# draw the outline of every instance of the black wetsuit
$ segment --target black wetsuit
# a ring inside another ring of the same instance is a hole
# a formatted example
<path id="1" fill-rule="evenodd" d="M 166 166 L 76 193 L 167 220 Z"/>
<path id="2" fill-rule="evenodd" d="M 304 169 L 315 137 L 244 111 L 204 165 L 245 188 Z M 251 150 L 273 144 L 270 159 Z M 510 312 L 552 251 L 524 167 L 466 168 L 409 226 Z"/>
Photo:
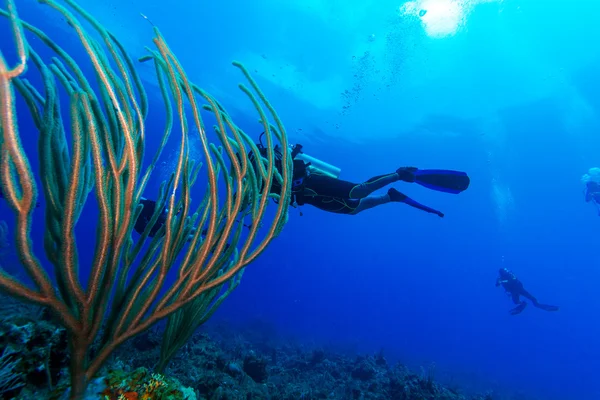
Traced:
<path id="1" fill-rule="evenodd" d="M 522 296 L 531 301 L 535 307 L 548 311 L 557 311 L 560 307 L 539 303 L 538 300 L 525 289 L 521 281 L 517 279 L 513 273 L 507 269 L 505 268 L 499 270 L 499 276 L 496 280 L 496 286 L 502 285 L 504 289 L 511 297 L 514 304 L 518 306 L 510 310 L 511 315 L 515 315 L 520 313 L 526 308 L 527 303 L 519 298 Z"/>
<path id="2" fill-rule="evenodd" d="M 135 223 L 134 228 L 140 235 L 143 233 L 151 219 L 156 208 L 156 201 L 143 198 L 139 202 L 144 205 L 143 209 Z M 154 237 L 166 222 L 168 212 L 167 208 L 163 208 L 162 212 L 159 216 L 156 222 L 149 232 L 149 237 Z M 195 228 L 190 231 L 188 241 L 192 239 L 195 229 Z M 207 231 L 205 228 L 201 233 L 201 237 L 205 238 Z M 223 250 L 229 249 L 230 244 L 226 243 Z M 211 254 L 214 250 L 214 246 L 211 252 Z"/>
<path id="3" fill-rule="evenodd" d="M 389 184 L 398 180 L 398 176 L 395 172 L 391 174 L 373 177 L 362 183 L 356 183 L 331 177 L 327 175 L 316 173 L 312 173 L 306 178 L 306 182 L 301 192 L 297 194 L 297 200 L 299 205 L 304 204 L 310 204 L 322 210 L 335 213 L 346 214 L 353 214 L 358 210 L 362 200 L 373 192 Z"/>
<path id="4" fill-rule="evenodd" d="M 378 196 L 369 196 L 375 191 L 400 180 L 408 182 L 414 182 L 414 176 L 411 168 L 401 168 L 392 173 L 371 178 L 361 184 L 338 179 L 313 169 L 309 169 L 309 164 L 294 158 L 298 151 L 292 151 L 293 165 L 292 190 L 292 202 L 300 205 L 309 204 L 325 211 L 342 214 L 356 214 L 361 211 L 389 202 L 402 202 L 424 211 L 444 216 L 441 212 L 421 204 L 409 198 L 391 187 L 386 195 Z M 276 152 L 276 167 L 281 174 L 282 168 L 281 153 L 277 147 Z M 280 194 L 282 188 L 278 182 L 272 182 L 271 193 Z M 252 163 L 256 162 L 253 154 L 249 152 L 249 158 Z M 266 158 L 266 150 L 260 146 L 262 156 Z M 301 145 L 295 145 L 301 150 Z"/>
<path id="5" fill-rule="evenodd" d="M 150 221 L 155 211 L 157 202 L 143 198 L 139 201 L 144 206 L 133 228 L 140 234 L 144 234 L 143 233 L 147 225 Z M 154 237 L 166 221 L 167 215 L 166 207 L 159 216 L 155 224 L 151 229 L 149 233 L 149 237 Z"/>

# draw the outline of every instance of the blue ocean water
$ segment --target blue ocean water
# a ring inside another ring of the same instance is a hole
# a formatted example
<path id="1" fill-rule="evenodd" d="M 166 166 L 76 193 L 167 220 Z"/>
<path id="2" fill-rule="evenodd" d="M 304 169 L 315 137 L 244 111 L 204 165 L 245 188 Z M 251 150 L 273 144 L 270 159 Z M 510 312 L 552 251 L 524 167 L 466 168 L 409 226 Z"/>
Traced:
<path id="1" fill-rule="evenodd" d="M 260 134 L 251 105 L 235 86 L 242 79 L 230 63 L 236 59 L 246 64 L 284 121 L 291 141 L 303 144 L 306 153 L 342 168 L 341 178 L 357 182 L 407 166 L 464 170 L 471 176 L 471 188 L 456 197 L 405 183 L 394 184 L 402 192 L 445 213 L 444 219 L 399 204 L 388 204 L 354 216 L 329 214 L 307 205 L 292 211 L 284 231 L 244 275 L 242 283 L 212 318 L 239 321 L 263 320 L 282 331 L 312 342 L 328 343 L 366 353 L 384 349 L 387 355 L 415 367 L 435 364 L 438 377 L 475 390 L 491 388 L 543 400 L 600 399 L 596 379 L 600 364 L 597 283 L 600 278 L 598 245 L 600 220 L 593 206 L 584 202 L 581 175 L 599 164 L 599 94 L 598 6 L 589 1 L 445 0 L 398 1 L 274 0 L 206 2 L 106 1 L 83 0 L 78 2 L 120 39 L 132 54 L 139 55 L 151 44 L 152 30 L 141 12 L 160 28 L 192 80 L 218 97 L 249 133 Z M 539 300 L 561 306 L 556 314 L 529 307 L 518 317 L 507 314 L 513 303 L 494 283 L 499 267 L 511 268 Z M 19 0 L 20 16 L 67 40 L 71 28 L 32 0 Z M 80 225 L 81 233 L 95 232 L 96 215 L 83 214 Z M 43 251 L 43 230 L 33 231 L 34 245 Z M 160 172 L 164 180 L 175 166 L 167 159 Z M 1 217 L 12 223 L 6 205 L 0 204 Z M 81 243 L 80 252 L 92 256 L 94 248 Z M 149 125 L 162 126 L 160 116 L 152 115 Z M 2 52 L 10 42 L 2 35 Z M 177 154 L 174 146 L 166 154 Z"/>

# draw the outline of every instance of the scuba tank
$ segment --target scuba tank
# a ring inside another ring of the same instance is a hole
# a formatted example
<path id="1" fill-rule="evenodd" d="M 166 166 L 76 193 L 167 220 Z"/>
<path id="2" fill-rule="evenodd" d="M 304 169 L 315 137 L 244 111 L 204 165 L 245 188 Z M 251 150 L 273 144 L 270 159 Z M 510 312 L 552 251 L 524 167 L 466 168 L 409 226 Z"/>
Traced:
<path id="1" fill-rule="evenodd" d="M 302 151 L 303 146 L 300 144 L 293 145 L 289 144 L 288 148 L 291 153 L 292 159 L 302 161 L 304 164 L 306 172 L 329 176 L 333 178 L 338 179 L 341 173 L 341 169 L 328 163 L 304 153 Z M 274 154 L 276 161 L 276 166 L 278 170 L 281 170 L 282 155 L 280 146 L 276 145 L 274 148 Z M 265 133 L 263 132 L 259 137 L 259 142 L 257 146 L 262 157 L 267 157 L 267 151 L 262 141 L 262 137 Z M 249 158 L 252 163 L 257 162 L 254 154 L 250 153 Z M 304 168 L 302 168 L 302 175 L 304 175 Z M 299 169 L 299 166 L 295 166 L 295 169 Z"/>
<path id="2" fill-rule="evenodd" d="M 306 154 L 301 151 L 303 145 L 290 145 L 289 147 L 292 152 L 292 156 L 295 160 L 299 160 L 304 161 L 307 165 L 307 169 L 312 173 L 320 174 L 329 176 L 338 179 L 341 173 L 341 169 L 337 167 L 316 158 Z"/>

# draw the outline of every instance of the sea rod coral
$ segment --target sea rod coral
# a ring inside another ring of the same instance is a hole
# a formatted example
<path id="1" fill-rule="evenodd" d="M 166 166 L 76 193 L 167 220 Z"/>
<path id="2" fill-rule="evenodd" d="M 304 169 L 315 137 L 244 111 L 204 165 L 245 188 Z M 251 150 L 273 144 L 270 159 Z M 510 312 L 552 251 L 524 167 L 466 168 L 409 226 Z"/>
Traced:
<path id="1" fill-rule="evenodd" d="M 267 139 L 268 155 L 255 165 L 248 161 L 248 152 L 259 153 L 253 141 L 236 125 L 219 101 L 191 82 L 158 29 L 154 27 L 154 47 L 142 61 L 152 61 L 164 103 L 165 123 L 161 145 L 153 156 L 146 159 L 148 99 L 136 65 L 116 38 L 72 0 L 38 0 L 63 18 L 83 47 L 95 73 L 85 75 L 74 56 L 41 30 L 20 19 L 13 0 L 0 13 L 11 22 L 18 59 L 13 67 L 5 57 L 9 49 L 0 49 L 0 185 L 15 218 L 14 248 L 33 286 L 0 271 L 0 291 L 50 309 L 68 330 L 70 347 L 71 398 L 79 398 L 104 361 L 120 344 L 200 299 L 209 316 L 224 287 L 237 284 L 243 268 L 256 259 L 286 224 L 291 188 L 291 157 L 284 151 L 282 173 L 276 170 L 273 149 L 277 143 L 287 149 L 287 137 L 283 124 L 245 68 L 236 62 L 251 86 L 239 85 L 255 107 Z M 134 224 L 143 207 L 138 204 L 170 136 L 174 136 L 179 148 L 177 165 L 169 180 L 162 183 L 154 216 L 141 238 L 132 236 Z M 91 265 L 81 265 L 76 227 L 84 207 L 97 209 L 95 252 Z M 19 127 L 23 118 L 31 118 L 39 131 L 37 154 L 28 154 L 23 145 L 24 136 Z M 30 230 L 43 224 L 45 256 L 52 267 L 43 266 L 42 256 L 35 253 Z M 32 170 L 32 158 L 36 156 L 45 206 L 43 222 L 33 213 L 40 192 Z M 206 180 L 198 177 L 202 167 L 190 157 L 190 137 L 199 134 Z M 216 120 L 213 134 L 221 145 L 210 144 L 202 113 L 203 107 Z M 149 238 L 149 232 L 165 206 L 169 211 L 161 233 Z M 279 202 L 272 219 L 266 220 L 265 209 L 274 195 Z M 283 186 L 280 196 L 267 193 L 274 178 Z M 26 76 L 38 71 L 44 84 L 36 88 Z M 192 201 L 191 193 L 202 193 L 199 184 L 206 190 L 196 205 Z M 28 111 L 16 108 L 17 94 L 23 99 Z M 80 266 L 89 271 L 88 279 L 81 279 Z M 49 48 L 56 55 L 48 60 L 42 58 Z"/>

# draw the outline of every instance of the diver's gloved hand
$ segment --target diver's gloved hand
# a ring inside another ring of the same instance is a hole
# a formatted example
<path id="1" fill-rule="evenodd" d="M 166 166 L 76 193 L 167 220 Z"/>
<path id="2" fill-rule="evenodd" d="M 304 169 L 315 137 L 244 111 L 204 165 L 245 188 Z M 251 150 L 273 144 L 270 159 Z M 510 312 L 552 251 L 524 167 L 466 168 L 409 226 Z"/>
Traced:
<path id="1" fill-rule="evenodd" d="M 415 167 L 401 167 L 396 170 L 396 172 L 399 178 L 399 180 L 407 182 L 415 182 L 416 178 L 415 172 L 419 169 Z"/>

